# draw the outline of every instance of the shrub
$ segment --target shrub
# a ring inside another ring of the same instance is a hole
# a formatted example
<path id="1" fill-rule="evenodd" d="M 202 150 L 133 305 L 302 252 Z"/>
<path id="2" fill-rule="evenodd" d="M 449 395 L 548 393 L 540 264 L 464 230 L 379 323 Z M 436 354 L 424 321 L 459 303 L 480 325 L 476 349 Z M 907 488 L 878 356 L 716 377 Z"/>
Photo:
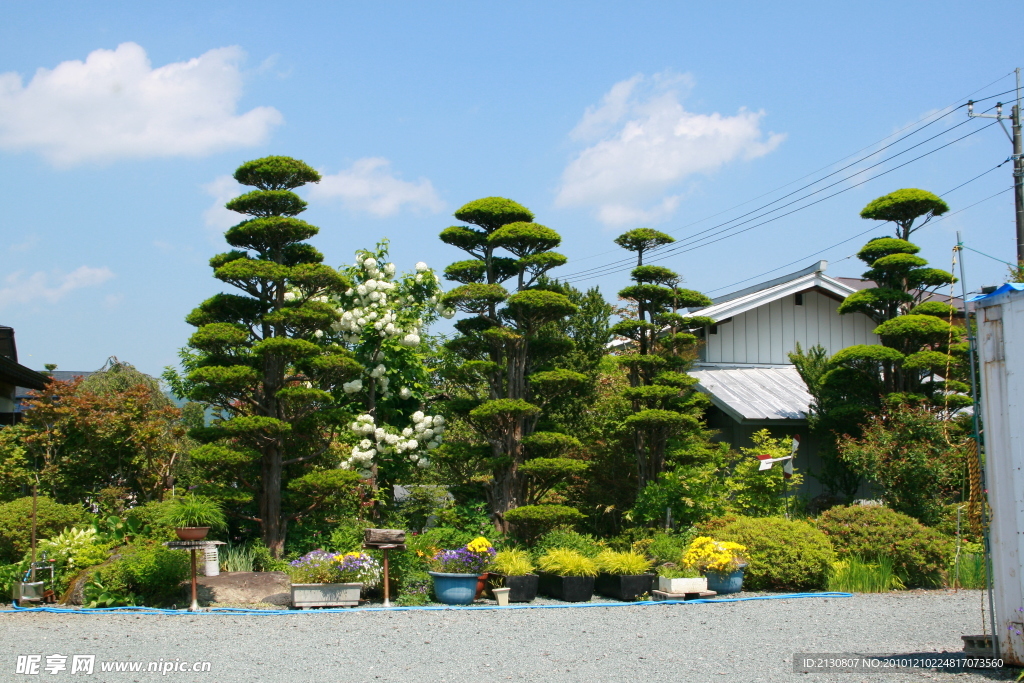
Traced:
<path id="1" fill-rule="evenodd" d="M 32 497 L 25 497 L 0 505 L 0 564 L 7 564 L 20 561 L 25 553 L 29 551 L 31 546 L 32 506 Z M 87 519 L 86 513 L 79 506 L 58 504 L 46 496 L 38 496 L 37 501 L 37 539 L 52 537 L 73 526 L 84 523 Z"/>
<path id="2" fill-rule="evenodd" d="M 540 555 L 550 550 L 557 549 L 568 549 L 590 558 L 596 557 L 603 549 L 602 545 L 591 536 L 566 529 L 556 529 L 542 536 L 535 545 L 535 554 Z"/>
<path id="3" fill-rule="evenodd" d="M 553 549 L 538 559 L 538 565 L 542 571 L 560 576 L 595 576 L 599 573 L 595 561 L 575 551 L 566 549 Z"/>
<path id="4" fill-rule="evenodd" d="M 651 568 L 653 562 L 643 555 L 632 551 L 624 552 L 618 552 L 611 550 L 604 550 L 594 559 L 599 571 L 614 575 L 639 575 L 647 573 Z"/>
<path id="5" fill-rule="evenodd" d="M 744 580 L 745 587 L 754 590 L 797 590 L 820 589 L 825 587 L 830 566 L 836 556 L 828 537 L 808 522 L 769 517 L 765 518 L 738 517 L 734 521 L 720 529 L 716 535 L 716 539 L 736 542 L 746 546 L 746 557 L 749 563 Z"/>
<path id="6" fill-rule="evenodd" d="M 172 506 L 172 499 L 161 501 L 151 501 L 125 511 L 124 515 L 125 519 L 134 521 L 139 528 L 150 527 L 147 537 L 159 540 L 178 540 L 174 532 L 174 527 L 163 523 L 161 519 L 164 515 L 168 507 Z"/>
<path id="7" fill-rule="evenodd" d="M 817 522 L 818 528 L 828 536 L 836 550 L 843 557 L 858 555 L 870 561 L 884 556 L 890 558 L 908 586 L 941 586 L 946 561 L 953 553 L 953 541 L 909 516 L 881 506 L 855 506 L 831 508 L 821 515 Z"/>
<path id="8" fill-rule="evenodd" d="M 655 534 L 650 543 L 643 551 L 658 563 L 678 563 L 684 551 L 695 535 L 691 530 L 683 533 L 661 532 Z M 638 546 L 636 550 L 642 550 Z"/>
<path id="9" fill-rule="evenodd" d="M 54 560 L 54 591 L 59 597 L 65 593 L 76 576 L 87 568 L 98 565 L 106 561 L 110 553 L 111 543 L 105 543 L 92 528 L 80 529 L 74 527 L 48 539 L 38 542 L 38 556 Z"/>
<path id="10" fill-rule="evenodd" d="M 647 524 L 659 524 L 665 522 L 667 509 L 671 509 L 673 522 L 686 526 L 723 513 L 728 495 L 725 483 L 718 475 L 718 467 L 709 465 L 679 467 L 674 471 L 661 473 L 656 481 L 649 484 L 638 494 L 633 511 L 634 519 Z"/>
<path id="11" fill-rule="evenodd" d="M 149 606 L 161 606 L 179 602 L 183 596 L 181 584 L 190 577 L 190 565 L 188 553 L 178 550 L 172 550 L 152 541 L 138 541 L 119 550 L 120 557 L 99 569 L 93 579 L 113 594 L 134 594 L 139 597 L 142 603 Z"/>
<path id="12" fill-rule="evenodd" d="M 521 538 L 528 543 L 549 531 L 558 527 L 574 525 L 583 519 L 584 515 L 574 508 L 561 505 L 530 505 L 516 508 L 505 513 L 505 519 L 511 523 L 516 536 Z"/>

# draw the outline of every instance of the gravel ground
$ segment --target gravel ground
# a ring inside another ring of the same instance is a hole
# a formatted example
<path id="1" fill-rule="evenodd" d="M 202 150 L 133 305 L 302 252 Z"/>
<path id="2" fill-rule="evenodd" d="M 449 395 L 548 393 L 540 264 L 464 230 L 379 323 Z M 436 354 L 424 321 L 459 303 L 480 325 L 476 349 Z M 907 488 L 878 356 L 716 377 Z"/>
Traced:
<path id="1" fill-rule="evenodd" d="M 93 675 L 42 672 L 38 678 L 107 681 L 198 680 L 232 683 L 238 681 L 414 681 L 486 683 L 490 681 L 605 682 L 803 681 L 812 683 L 869 681 L 980 681 L 1013 679 L 1012 670 L 954 674 L 927 670 L 904 673 L 857 674 L 793 673 L 793 653 L 932 653 L 961 651 L 960 635 L 981 633 L 981 591 L 911 591 L 840 598 L 776 599 L 725 603 L 547 609 L 494 610 L 298 612 L 287 615 L 114 615 L 0 614 L 0 681 L 34 680 L 14 673 L 18 654 L 61 654 L 95 654 L 97 665 Z M 212 663 L 209 673 L 100 673 L 100 661 L 144 662 L 204 660 Z"/>

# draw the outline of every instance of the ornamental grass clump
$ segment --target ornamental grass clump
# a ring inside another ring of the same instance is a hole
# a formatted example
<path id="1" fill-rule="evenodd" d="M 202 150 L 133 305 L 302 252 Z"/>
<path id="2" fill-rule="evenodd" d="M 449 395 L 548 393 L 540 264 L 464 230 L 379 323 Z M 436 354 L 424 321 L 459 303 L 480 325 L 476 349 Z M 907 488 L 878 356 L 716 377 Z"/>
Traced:
<path id="1" fill-rule="evenodd" d="M 599 572 L 595 561 L 575 551 L 566 549 L 553 549 L 538 559 L 538 565 L 542 571 L 564 577 L 569 576 L 596 577 Z"/>
<path id="2" fill-rule="evenodd" d="M 439 573 L 472 574 L 479 575 L 489 570 L 497 553 L 485 537 L 477 537 L 465 546 L 452 550 L 442 550 L 433 556 L 430 563 L 432 570 Z"/>
<path id="3" fill-rule="evenodd" d="M 710 537 L 702 536 L 695 538 L 681 558 L 682 566 L 705 574 L 709 573 L 728 574 L 736 571 L 745 563 L 744 554 L 748 548 L 738 543 L 726 541 L 716 541 Z"/>
<path id="4" fill-rule="evenodd" d="M 377 584 L 380 577 L 380 567 L 376 560 L 367 554 L 355 552 L 342 554 L 317 549 L 290 563 L 289 570 L 293 583 L 363 583 L 366 587 Z"/>
<path id="5" fill-rule="evenodd" d="M 202 496 L 191 495 L 174 499 L 163 512 L 159 520 L 162 523 L 175 528 L 185 528 L 208 527 L 215 529 L 226 529 L 227 522 L 222 505 L 216 500 Z"/>
<path id="6" fill-rule="evenodd" d="M 498 552 L 495 556 L 493 566 L 494 572 L 508 576 L 525 576 L 533 572 L 535 567 L 528 552 L 524 550 L 515 549 Z"/>
<path id="7" fill-rule="evenodd" d="M 634 551 L 618 552 L 611 550 L 604 550 L 594 560 L 600 571 L 611 575 L 627 575 L 632 576 L 645 574 L 651 569 L 653 562 L 643 555 Z"/>

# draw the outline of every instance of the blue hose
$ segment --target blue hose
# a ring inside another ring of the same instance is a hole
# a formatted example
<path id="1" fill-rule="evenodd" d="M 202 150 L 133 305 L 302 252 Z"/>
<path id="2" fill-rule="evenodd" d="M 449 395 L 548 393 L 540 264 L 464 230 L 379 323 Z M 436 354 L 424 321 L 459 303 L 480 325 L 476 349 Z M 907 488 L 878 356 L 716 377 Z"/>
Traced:
<path id="1" fill-rule="evenodd" d="M 230 615 L 294 615 L 304 613 L 349 613 L 367 611 L 434 611 L 520 609 L 550 609 L 602 607 L 651 606 L 683 604 L 707 604 L 780 599 L 813 598 L 844 598 L 853 597 L 852 593 L 835 592 L 785 594 L 731 598 L 626 602 L 604 603 L 573 603 L 536 605 L 532 604 L 511 605 L 502 607 L 495 605 L 391 607 L 341 608 L 326 608 L 306 611 L 296 610 L 265 610 L 219 607 L 206 609 L 199 612 L 148 607 L 70 608 L 42 607 L 23 608 L 12 602 L 12 609 L 0 610 L 0 613 L 24 613 L 41 612 L 63 614 L 96 614 L 126 612 L 131 613 L 165 615 L 213 614 Z"/>

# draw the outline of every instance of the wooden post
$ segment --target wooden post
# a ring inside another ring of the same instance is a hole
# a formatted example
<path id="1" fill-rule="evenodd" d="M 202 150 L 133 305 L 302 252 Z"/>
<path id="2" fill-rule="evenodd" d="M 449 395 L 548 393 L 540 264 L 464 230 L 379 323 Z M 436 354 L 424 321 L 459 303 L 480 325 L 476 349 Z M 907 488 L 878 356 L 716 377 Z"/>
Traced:
<path id="1" fill-rule="evenodd" d="M 190 548 L 191 560 L 191 591 L 192 601 L 189 609 L 194 612 L 199 610 L 197 598 L 197 571 L 196 548 Z"/>
<path id="2" fill-rule="evenodd" d="M 384 573 L 383 582 L 384 588 L 384 607 L 390 607 L 389 590 L 389 548 L 383 548 L 383 563 Z"/>

